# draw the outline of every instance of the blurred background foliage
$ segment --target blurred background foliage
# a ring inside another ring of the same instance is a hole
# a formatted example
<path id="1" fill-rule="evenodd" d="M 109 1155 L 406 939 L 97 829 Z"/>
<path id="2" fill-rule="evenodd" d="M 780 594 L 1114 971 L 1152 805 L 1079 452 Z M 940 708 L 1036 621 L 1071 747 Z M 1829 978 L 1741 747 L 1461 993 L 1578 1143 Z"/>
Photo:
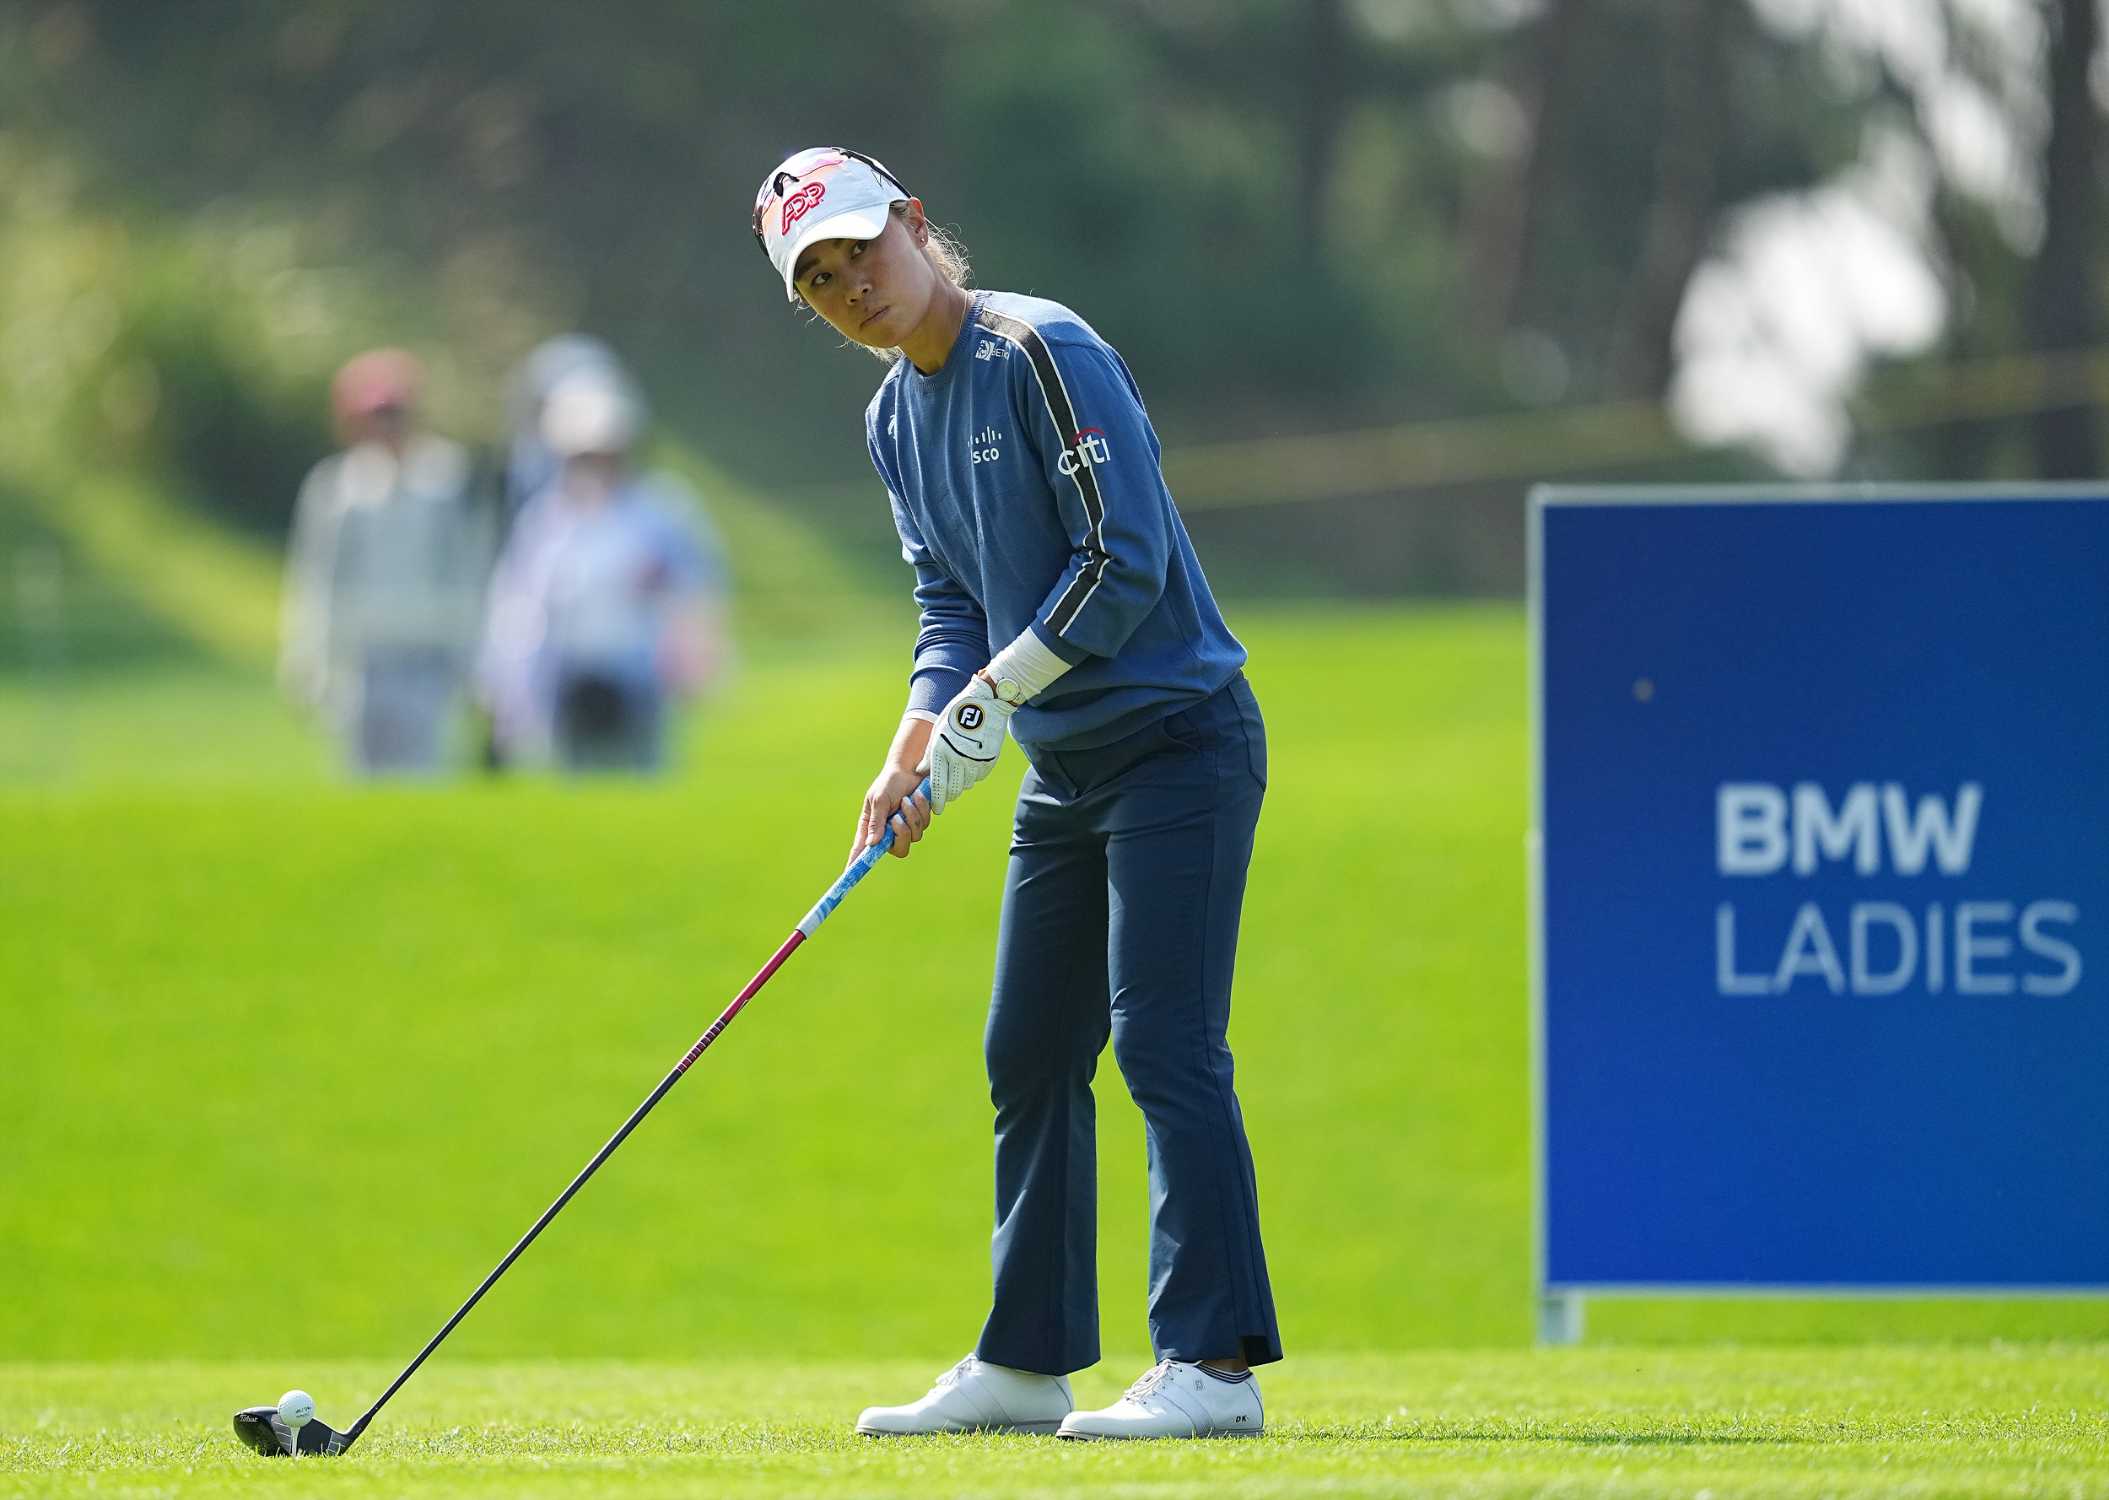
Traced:
<path id="1" fill-rule="evenodd" d="M 485 444 L 497 434 L 505 370 L 541 337 L 577 327 L 605 335 L 647 375 L 668 441 L 711 478 L 737 544 L 815 549 L 850 591 L 896 589 L 886 514 L 867 475 L 855 417 L 876 371 L 773 299 L 746 225 L 754 182 L 791 147 L 851 142 L 886 159 L 972 248 L 980 282 L 1071 301 L 1124 351 L 1148 394 L 1182 504 L 1228 589 L 1284 593 L 1511 592 L 1521 585 L 1521 486 L 1534 478 L 2061 477 L 2099 472 L 2100 126 L 2096 0 L 1693 0 L 1077 0 L 910 0 L 849 10 L 825 3 L 557 5 L 27 0 L 0 11 L 0 386 L 8 493 L 42 500 L 47 526 L 77 530 L 82 487 L 118 474 L 263 546 L 282 535 L 300 472 L 325 447 L 324 382 L 343 356 L 378 341 L 410 343 L 432 363 L 438 424 Z M 1840 232 L 1806 242 L 1799 310 L 1768 299 L 1760 232 L 1796 216 Z M 1782 430 L 1767 431 L 1761 373 L 1800 322 Z M 1854 232 L 1890 256 L 1850 261 Z"/>

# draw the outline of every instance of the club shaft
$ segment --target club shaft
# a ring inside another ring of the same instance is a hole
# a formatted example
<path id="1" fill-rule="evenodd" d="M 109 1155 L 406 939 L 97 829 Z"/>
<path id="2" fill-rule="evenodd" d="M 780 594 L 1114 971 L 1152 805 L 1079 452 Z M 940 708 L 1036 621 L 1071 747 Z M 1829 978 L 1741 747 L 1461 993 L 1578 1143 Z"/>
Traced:
<path id="1" fill-rule="evenodd" d="M 812 935 L 843 898 L 871 870 L 892 845 L 893 833 L 889 826 L 878 842 L 857 857 L 751 980 L 437 1332 L 346 1434 L 346 1448 L 362 1434 L 378 1413 L 585 1184 L 787 960 Z M 927 797 L 930 787 L 926 779 L 919 791 Z"/>
<path id="2" fill-rule="evenodd" d="M 397 1392 L 669 1091 L 693 1063 L 804 940 L 804 933 L 794 931 L 770 960 L 607 1141 L 353 1427 L 349 1436 L 358 1436 L 393 1395 Z"/>

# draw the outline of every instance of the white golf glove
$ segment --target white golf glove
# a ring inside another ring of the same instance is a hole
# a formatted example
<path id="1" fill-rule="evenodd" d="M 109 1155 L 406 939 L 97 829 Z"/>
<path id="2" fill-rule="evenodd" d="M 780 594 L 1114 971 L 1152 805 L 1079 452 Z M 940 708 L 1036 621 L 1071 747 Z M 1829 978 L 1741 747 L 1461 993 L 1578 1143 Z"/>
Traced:
<path id="1" fill-rule="evenodd" d="M 947 705 L 935 724 L 928 752 L 928 774 L 932 789 L 930 799 L 932 814 L 941 814 L 950 803 L 988 775 L 1000 754 L 1014 706 L 1001 700 L 987 680 L 977 674 L 970 678 L 969 685 Z"/>

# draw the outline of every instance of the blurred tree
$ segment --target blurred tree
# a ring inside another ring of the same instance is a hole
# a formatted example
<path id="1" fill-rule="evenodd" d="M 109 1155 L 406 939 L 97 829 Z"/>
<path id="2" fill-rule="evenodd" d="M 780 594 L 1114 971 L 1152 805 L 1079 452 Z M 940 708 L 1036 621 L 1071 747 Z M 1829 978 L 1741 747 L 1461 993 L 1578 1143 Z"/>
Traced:
<path id="1" fill-rule="evenodd" d="M 2044 0 L 2052 42 L 2046 56 L 2050 121 L 2042 161 L 2043 241 L 2029 280 L 2027 319 L 2032 347 L 2045 351 L 2090 350 L 2102 338 L 2100 279 L 2103 271 L 2097 229 L 2102 182 L 2100 166 L 2101 119 L 2090 83 L 2099 44 L 2097 0 Z M 2102 474 L 2100 419 L 2094 402 L 2038 411 L 2031 425 L 2038 474 L 2045 479 L 2089 478 Z"/>
<path id="2" fill-rule="evenodd" d="M 1547 121 L 1561 123 L 1574 107 L 1569 102 L 1586 82 L 1577 75 L 1578 34 L 1590 8 L 1589 0 L 1563 0 L 1547 7 L 1538 22 L 1523 29 L 1500 69 L 1510 80 L 1506 87 L 1513 116 L 1506 130 L 1501 127 L 1501 95 L 1480 96 L 1469 106 L 1478 109 L 1482 123 L 1466 129 L 1479 135 L 1493 161 L 1468 205 L 1466 233 L 1477 330 L 1496 337 L 1513 323 L 1537 214 L 1551 200 L 1547 185 L 1555 164 Z"/>
<path id="3" fill-rule="evenodd" d="M 300 346 L 306 367 L 244 355 L 244 340 L 285 341 L 273 312 L 260 332 L 225 309 L 248 285 L 254 306 L 362 309 L 344 342 L 406 341 L 448 350 L 469 393 L 454 426 L 494 427 L 504 369 L 539 338 L 574 327 L 605 335 L 645 370 L 662 413 L 747 477 L 794 495 L 860 547 L 882 535 L 853 418 L 877 371 L 773 300 L 746 222 L 754 183 L 780 155 L 816 141 L 855 144 L 888 160 L 974 252 L 979 281 L 1071 301 L 1125 351 L 1172 445 L 1423 421 L 1669 391 L 1693 282 L 1752 204 L 1823 189 L 1899 138 L 1942 166 L 1922 243 L 1950 289 L 1943 355 L 2093 347 L 2099 326 L 2098 111 L 2086 83 L 2100 44 L 2089 0 L 1942 0 L 1890 10 L 1823 0 L 909 0 L 844 12 L 823 2 L 402 5 L 376 0 L 289 7 L 275 0 L 22 0 L 0 11 L 0 142 L 80 166 L 79 213 L 184 227 L 184 244 L 223 246 L 223 264 L 189 309 L 115 341 L 136 365 L 182 354 L 218 367 L 183 373 L 200 431 L 234 430 L 278 472 L 314 428 L 289 416 L 347 347 Z M 1430 558 L 1457 558 L 1460 581 L 1489 553 L 1463 531 L 1516 524 L 1512 487 L 1427 489 L 1409 527 L 1394 495 L 1333 506 L 1322 525 L 1283 527 L 1303 574 L 1427 579 Z M 1888 437 L 1860 458 L 1957 478 L 2010 466 L 2091 473 L 2099 443 L 2090 411 L 2067 410 L 2027 446 L 2012 419 Z M 1951 170 L 1938 90 L 1959 80 L 2042 161 L 2040 194 L 2004 196 Z M 2037 89 L 2014 81 L 1999 3 L 2058 18 Z M 1604 474 L 1550 448 L 1506 456 L 1518 472 Z M 1636 472 L 1656 476 L 1696 461 L 1664 441 Z M 196 491 L 222 496 L 250 481 L 224 463 Z M 289 495 L 227 502 L 272 525 Z M 250 256 L 244 243 L 284 231 L 290 257 Z M 165 451 L 188 470 L 214 461 L 176 443 Z M 850 481 L 851 501 L 821 500 L 827 481 Z"/>
<path id="4" fill-rule="evenodd" d="M 1663 115 L 1656 153 L 1654 198 L 1647 213 L 1642 250 L 1613 332 L 1608 385 L 1614 394 L 1666 396 L 1674 368 L 1673 330 L 1689 283 L 1707 247 L 1709 230 L 1717 209 L 1725 134 L 1729 124 L 1720 105 L 1728 96 L 1729 7 L 1709 0 L 1668 8 L 1661 56 Z"/>

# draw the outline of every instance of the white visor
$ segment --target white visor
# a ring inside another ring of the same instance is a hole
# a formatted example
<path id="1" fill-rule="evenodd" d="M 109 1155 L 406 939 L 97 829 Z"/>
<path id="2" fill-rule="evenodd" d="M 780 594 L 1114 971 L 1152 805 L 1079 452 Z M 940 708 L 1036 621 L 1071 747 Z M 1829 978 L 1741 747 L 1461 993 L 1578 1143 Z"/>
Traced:
<path id="1" fill-rule="evenodd" d="M 572 373 L 554 384 L 545 402 L 540 425 L 542 439 L 551 451 L 566 459 L 591 454 L 622 454 L 629 450 L 638 436 L 643 416 L 639 402 L 620 380 L 601 370 L 588 368 Z"/>
<path id="2" fill-rule="evenodd" d="M 799 255 L 813 243 L 836 238 L 871 240 L 883 233 L 891 206 L 908 198 L 899 185 L 864 162 L 835 148 L 812 148 L 790 156 L 764 180 L 756 201 L 758 232 L 771 261 L 781 275 L 788 301 L 795 301 L 794 275 Z"/>

